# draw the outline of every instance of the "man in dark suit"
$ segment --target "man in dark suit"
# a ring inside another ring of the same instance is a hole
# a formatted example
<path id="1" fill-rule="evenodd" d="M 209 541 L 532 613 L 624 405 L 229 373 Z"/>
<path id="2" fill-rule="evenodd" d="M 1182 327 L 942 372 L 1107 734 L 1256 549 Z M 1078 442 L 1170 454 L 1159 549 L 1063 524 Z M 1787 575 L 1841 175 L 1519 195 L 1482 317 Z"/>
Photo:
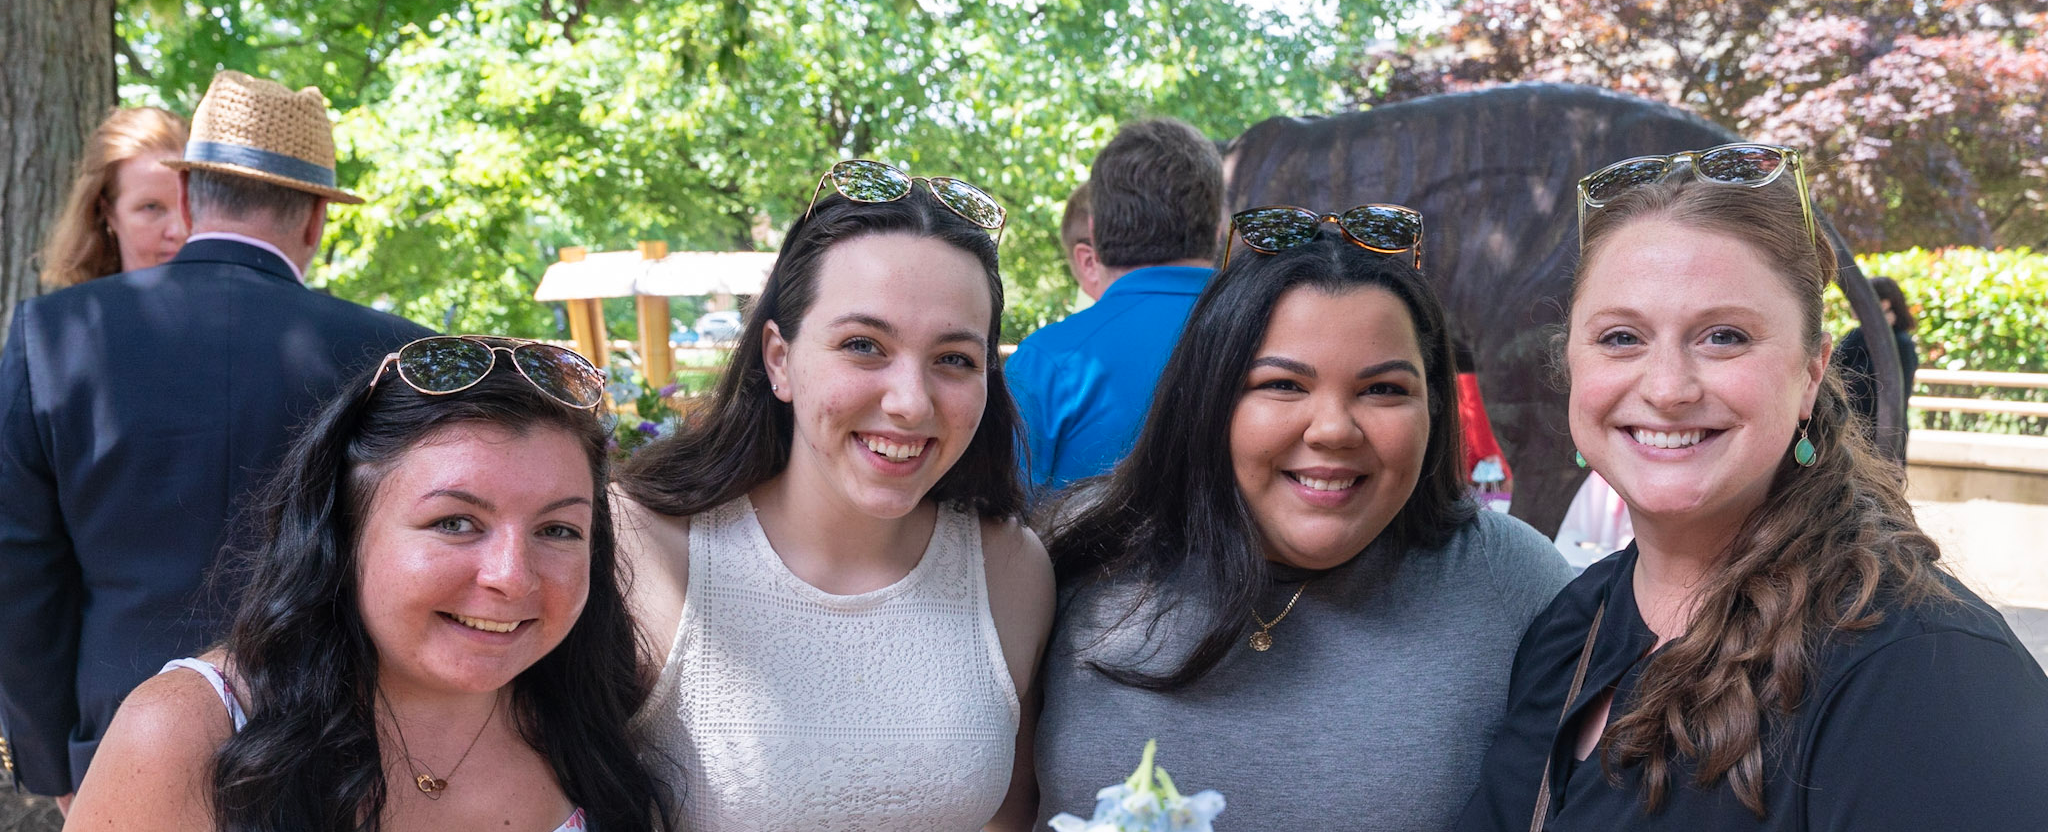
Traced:
<path id="1" fill-rule="evenodd" d="M 18 305 L 0 361 L 0 695 L 1 751 L 19 789 L 69 798 L 124 695 L 169 660 L 195 654 L 225 634 L 227 587 L 206 585 L 236 510 L 280 458 L 291 433 L 325 399 L 393 349 L 431 331 L 411 322 L 311 291 L 302 276 L 319 245 L 328 201 L 362 202 L 334 186 L 332 135 L 322 96 L 312 88 L 296 93 L 269 81 L 223 71 L 198 108 L 183 163 L 183 210 L 193 234 L 171 263 L 93 281 Z"/>

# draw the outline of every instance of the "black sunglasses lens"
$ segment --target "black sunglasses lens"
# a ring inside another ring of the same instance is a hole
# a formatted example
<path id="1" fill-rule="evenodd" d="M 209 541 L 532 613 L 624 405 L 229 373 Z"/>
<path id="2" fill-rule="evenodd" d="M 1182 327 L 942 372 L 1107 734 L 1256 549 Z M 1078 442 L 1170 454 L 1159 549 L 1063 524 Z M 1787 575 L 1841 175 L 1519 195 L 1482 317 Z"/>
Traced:
<path id="1" fill-rule="evenodd" d="M 1609 201 L 1630 189 L 1657 181 L 1669 170 L 1670 162 L 1661 158 L 1624 161 L 1598 172 L 1586 181 L 1586 193 L 1592 200 L 1602 203 Z"/>
<path id="2" fill-rule="evenodd" d="M 435 337 L 413 342 L 399 352 L 398 369 L 405 380 L 422 391 L 436 394 L 454 392 L 477 382 L 491 369 L 493 359 L 492 352 L 487 346 L 456 337 Z"/>
<path id="3" fill-rule="evenodd" d="M 940 202 L 963 217 L 985 229 L 993 230 L 1003 226 L 1005 219 L 1005 212 L 992 196 L 975 186 L 961 180 L 948 177 L 936 177 L 929 180 L 933 192 Z"/>
<path id="4" fill-rule="evenodd" d="M 1256 250 L 1271 253 L 1299 246 L 1314 238 L 1319 221 L 1316 216 L 1304 210 L 1274 207 L 1252 209 L 1238 213 L 1233 218 L 1233 225 L 1246 245 Z"/>
<path id="5" fill-rule="evenodd" d="M 846 160 L 833 165 L 829 174 L 840 193 L 852 200 L 863 202 L 884 202 L 902 198 L 911 188 L 911 180 L 906 174 L 886 164 L 865 160 Z"/>
<path id="6" fill-rule="evenodd" d="M 1396 251 L 1414 248 L 1419 244 L 1422 231 L 1422 221 L 1420 215 L 1414 212 L 1383 206 L 1360 206 L 1344 213 L 1339 219 L 1341 226 L 1356 239 L 1372 247 Z"/>
<path id="7" fill-rule="evenodd" d="M 1755 184 L 1770 178 L 1785 162 L 1785 154 L 1774 148 L 1755 146 L 1734 146 L 1714 149 L 1699 156 L 1696 165 L 1700 174 L 1710 180 L 1734 184 Z"/>
<path id="8" fill-rule="evenodd" d="M 603 375 L 579 354 L 558 347 L 542 344 L 523 344 L 513 349 L 513 360 L 532 382 L 544 392 L 567 404 L 577 407 L 593 407 L 602 400 L 604 394 Z"/>

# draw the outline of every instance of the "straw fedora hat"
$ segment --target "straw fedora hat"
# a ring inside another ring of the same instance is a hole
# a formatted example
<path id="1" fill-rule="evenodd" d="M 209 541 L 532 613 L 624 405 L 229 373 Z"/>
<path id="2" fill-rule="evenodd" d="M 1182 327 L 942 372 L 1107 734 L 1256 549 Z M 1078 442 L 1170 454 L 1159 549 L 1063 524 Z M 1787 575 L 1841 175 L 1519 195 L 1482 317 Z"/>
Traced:
<path id="1" fill-rule="evenodd" d="M 324 96 L 313 86 L 294 92 L 280 84 L 230 70 L 217 73 L 192 118 L 190 137 L 182 159 L 163 163 L 174 170 L 204 170 L 243 176 L 317 195 L 338 203 L 361 204 L 364 199 L 335 187 L 335 148 Z"/>

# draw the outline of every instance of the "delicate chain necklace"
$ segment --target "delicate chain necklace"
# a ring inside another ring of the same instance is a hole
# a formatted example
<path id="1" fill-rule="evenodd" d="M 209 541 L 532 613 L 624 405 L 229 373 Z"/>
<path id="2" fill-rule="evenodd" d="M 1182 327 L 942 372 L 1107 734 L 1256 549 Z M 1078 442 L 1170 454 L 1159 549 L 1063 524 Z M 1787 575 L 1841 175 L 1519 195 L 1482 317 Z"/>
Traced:
<path id="1" fill-rule="evenodd" d="M 1273 620 L 1269 622 L 1260 617 L 1255 607 L 1250 612 L 1261 628 L 1249 637 L 1249 645 L 1256 651 L 1264 652 L 1270 649 L 1273 643 L 1271 630 L 1289 614 L 1305 590 L 1308 581 L 1304 580 L 1283 610 Z"/>
<path id="2" fill-rule="evenodd" d="M 450 769 L 448 778 L 436 778 L 431 769 L 411 755 L 396 714 L 380 686 L 378 694 L 391 718 L 395 731 L 398 735 L 408 768 L 413 772 L 416 787 L 431 800 L 440 800 L 440 793 L 448 788 L 449 782 L 469 755 L 494 716 L 499 697 L 494 696 L 492 707 L 483 724 L 459 759 Z"/>

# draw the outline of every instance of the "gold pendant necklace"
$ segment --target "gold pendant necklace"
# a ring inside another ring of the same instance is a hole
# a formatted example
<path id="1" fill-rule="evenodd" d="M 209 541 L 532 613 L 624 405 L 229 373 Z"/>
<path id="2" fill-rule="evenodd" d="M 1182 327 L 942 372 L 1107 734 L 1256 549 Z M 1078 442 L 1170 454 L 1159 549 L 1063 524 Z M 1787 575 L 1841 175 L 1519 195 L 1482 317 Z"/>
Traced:
<path id="1" fill-rule="evenodd" d="M 1260 617 L 1255 607 L 1251 611 L 1252 616 L 1259 626 L 1259 630 L 1249 636 L 1249 645 L 1256 651 L 1263 652 L 1269 650 L 1273 644 L 1271 630 L 1289 614 L 1305 590 L 1308 581 L 1304 580 L 1281 613 L 1269 622 Z"/>
<path id="2" fill-rule="evenodd" d="M 459 768 L 469 755 L 494 716 L 498 703 L 498 697 L 494 697 L 492 708 L 468 746 L 452 767 L 447 778 L 436 778 L 429 767 L 411 755 L 396 714 L 379 687 L 378 694 L 385 706 L 401 744 L 401 749 L 408 767 L 414 775 L 414 782 L 419 791 L 432 800 L 439 800 L 442 792 L 448 788 L 450 778 L 454 777 Z"/>

